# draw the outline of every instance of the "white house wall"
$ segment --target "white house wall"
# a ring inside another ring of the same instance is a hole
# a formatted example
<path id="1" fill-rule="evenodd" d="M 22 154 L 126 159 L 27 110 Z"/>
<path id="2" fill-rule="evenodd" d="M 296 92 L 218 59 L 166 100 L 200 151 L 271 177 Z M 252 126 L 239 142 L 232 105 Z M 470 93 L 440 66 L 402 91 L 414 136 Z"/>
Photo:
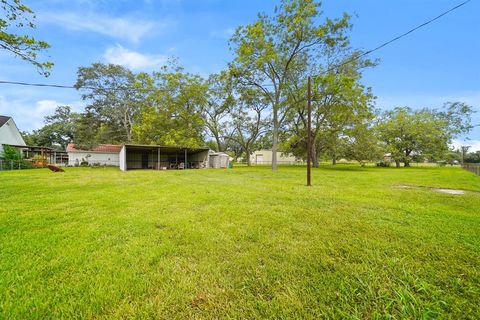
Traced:
<path id="1" fill-rule="evenodd" d="M 79 165 L 83 162 L 87 161 L 90 165 L 95 164 L 115 166 L 120 166 L 120 157 L 119 153 L 110 153 L 90 152 L 84 151 L 86 152 L 68 152 L 69 160 L 69 165 L 74 166 Z"/>
<path id="2" fill-rule="evenodd" d="M 257 151 L 256 151 L 250 156 L 250 160 L 251 164 L 259 164 L 259 165 L 263 164 L 268 165 L 272 163 L 272 155 L 273 155 L 271 150 L 259 150 Z M 294 164 L 299 162 L 296 157 L 290 154 L 279 152 L 277 152 L 277 160 L 278 164 Z"/>
<path id="3" fill-rule="evenodd" d="M 0 153 L 4 152 L 3 151 L 3 144 L 20 145 L 26 146 L 24 145 L 26 145 L 20 133 L 13 120 L 10 118 L 4 125 L 0 127 Z"/>
<path id="4" fill-rule="evenodd" d="M 123 146 L 120 152 L 119 157 L 119 164 L 120 170 L 125 171 L 127 170 L 126 161 L 126 148 L 127 147 Z"/>

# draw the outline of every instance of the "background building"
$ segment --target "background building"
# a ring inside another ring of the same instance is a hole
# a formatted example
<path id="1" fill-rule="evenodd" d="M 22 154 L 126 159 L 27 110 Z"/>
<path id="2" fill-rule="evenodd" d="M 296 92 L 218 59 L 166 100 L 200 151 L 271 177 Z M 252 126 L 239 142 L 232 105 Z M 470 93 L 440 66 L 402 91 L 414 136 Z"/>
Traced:
<path id="1" fill-rule="evenodd" d="M 253 165 L 272 165 L 272 150 L 257 150 L 250 155 L 250 163 Z M 277 164 L 295 164 L 302 163 L 302 160 L 289 153 L 277 152 Z"/>

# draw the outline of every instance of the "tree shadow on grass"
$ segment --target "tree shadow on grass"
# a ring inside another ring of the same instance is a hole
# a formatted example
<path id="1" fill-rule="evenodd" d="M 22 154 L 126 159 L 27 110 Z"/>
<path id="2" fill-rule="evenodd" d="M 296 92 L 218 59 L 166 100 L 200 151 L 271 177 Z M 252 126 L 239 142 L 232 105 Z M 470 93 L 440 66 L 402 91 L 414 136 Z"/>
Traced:
<path id="1" fill-rule="evenodd" d="M 402 167 L 404 166 L 398 168 L 394 166 L 387 167 L 367 166 L 363 167 L 359 165 L 347 164 L 339 164 L 335 165 L 322 165 L 318 168 L 312 168 L 315 169 L 334 171 L 353 171 L 357 172 L 368 171 L 387 171 L 393 170 L 397 171 L 410 170 L 408 171 L 417 170 L 437 170 L 441 167 L 435 166 L 420 166 Z"/>

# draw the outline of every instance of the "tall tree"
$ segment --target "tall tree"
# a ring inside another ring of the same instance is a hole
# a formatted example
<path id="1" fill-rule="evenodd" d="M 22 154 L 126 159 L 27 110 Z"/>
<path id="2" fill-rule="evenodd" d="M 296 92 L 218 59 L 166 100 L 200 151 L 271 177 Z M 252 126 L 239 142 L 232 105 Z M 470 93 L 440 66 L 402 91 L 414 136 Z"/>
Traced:
<path id="1" fill-rule="evenodd" d="M 65 150 L 68 143 L 72 143 L 75 139 L 77 135 L 77 129 L 81 115 L 79 113 L 73 112 L 70 106 L 57 106 L 54 115 L 46 116 L 44 121 L 45 125 L 41 128 L 32 132 L 25 137 L 29 145 L 43 146 L 55 148 L 59 150 Z"/>
<path id="2" fill-rule="evenodd" d="M 241 147 L 248 165 L 250 166 L 250 156 L 254 150 L 258 139 L 269 129 L 270 119 L 270 115 L 268 111 L 268 102 L 262 93 L 257 90 L 259 89 L 245 88 L 241 94 L 238 105 L 231 109 L 231 125 L 234 130 L 234 132 L 230 139 Z"/>
<path id="3" fill-rule="evenodd" d="M 321 63 L 321 57 L 316 53 L 323 47 L 344 46 L 348 41 L 344 33 L 350 28 L 349 21 L 349 16 L 345 14 L 341 19 L 332 20 L 327 18 L 324 23 L 318 24 L 321 4 L 312 0 L 282 0 L 280 6 L 276 8 L 274 17 L 270 17 L 265 14 L 259 14 L 257 19 L 254 23 L 237 29 L 230 42 L 236 56 L 231 66 L 231 71 L 243 84 L 254 86 L 261 90 L 269 102 L 272 110 L 272 170 L 277 168 L 277 156 L 279 132 L 286 116 L 293 106 L 287 103 L 287 93 L 290 86 L 299 81 L 298 76 L 302 74 L 298 69 L 305 69 L 307 64 L 316 64 Z"/>
<path id="4" fill-rule="evenodd" d="M 447 103 L 442 111 L 435 109 L 429 109 L 413 110 L 407 107 L 398 107 L 391 111 L 385 112 L 379 120 L 377 128 L 380 139 L 384 144 L 387 152 L 391 152 L 392 158 L 396 163 L 397 168 L 402 161 L 407 168 L 409 166 L 413 156 L 428 158 L 431 160 L 438 160 L 444 157 L 449 150 L 448 146 L 454 138 L 461 134 L 468 133 L 472 127 L 471 122 L 472 108 L 466 104 L 458 103 Z"/>
<path id="5" fill-rule="evenodd" d="M 342 156 L 350 160 L 357 160 L 363 167 L 368 162 L 376 161 L 382 159 L 383 153 L 377 137 L 373 128 L 368 122 L 361 121 L 356 123 L 346 131 L 346 135 L 341 138 L 343 141 L 343 152 Z"/>
<path id="6" fill-rule="evenodd" d="M 351 128 L 372 118 L 374 97 L 370 89 L 361 84 L 361 69 L 374 65 L 369 60 L 357 59 L 358 52 L 349 53 L 348 48 L 329 48 L 326 53 L 326 57 L 333 57 L 326 64 L 327 69 L 319 68 L 317 76 L 313 77 L 312 89 L 313 93 L 312 110 L 312 154 L 314 167 L 318 167 L 320 159 L 322 153 L 329 154 L 334 165 L 341 151 L 336 149 L 348 134 Z M 299 156 L 305 157 L 306 149 L 306 131 L 307 115 L 305 94 L 306 90 L 306 83 L 304 81 L 292 89 L 289 96 L 292 105 L 296 105 L 296 112 L 289 115 L 286 120 L 286 127 L 290 132 L 291 136 L 286 148 Z"/>
<path id="7" fill-rule="evenodd" d="M 165 67 L 161 72 L 156 72 L 151 75 L 143 74 L 138 78 L 146 92 L 146 98 L 142 104 L 141 115 L 137 124 L 133 126 L 134 134 L 134 141 L 140 143 L 170 145 L 179 145 L 191 147 L 198 147 L 204 145 L 203 136 L 205 130 L 202 112 L 206 103 L 207 91 L 208 86 L 202 78 L 196 75 L 185 73 L 182 68 L 176 67 L 172 71 Z"/>
<path id="8" fill-rule="evenodd" d="M 91 67 L 80 67 L 77 73 L 77 80 L 75 87 L 83 93 L 81 95 L 83 100 L 88 102 L 87 111 L 96 117 L 101 124 L 110 135 L 108 138 L 111 142 L 132 142 L 132 129 L 138 118 L 139 104 L 142 99 L 141 92 L 138 88 L 135 74 L 123 66 L 111 64 L 94 63 Z"/>
<path id="9" fill-rule="evenodd" d="M 50 74 L 49 70 L 53 67 L 53 62 L 41 62 L 38 58 L 39 53 L 51 47 L 47 42 L 38 40 L 31 36 L 26 34 L 20 35 L 16 33 L 36 28 L 35 27 L 34 20 L 35 16 L 33 11 L 19 0 L 0 0 L 0 10 L 4 13 L 0 15 L 0 48 L 8 51 L 37 67 L 40 73 L 46 77 Z M 15 32 L 10 29 L 16 29 Z"/>
<path id="10" fill-rule="evenodd" d="M 206 102 L 203 108 L 203 115 L 208 132 L 216 142 L 216 151 L 224 151 L 226 146 L 225 138 L 231 135 L 231 132 L 228 125 L 229 111 L 235 103 L 234 90 L 231 75 L 225 71 L 218 74 L 211 75 L 208 80 L 208 93 Z"/>

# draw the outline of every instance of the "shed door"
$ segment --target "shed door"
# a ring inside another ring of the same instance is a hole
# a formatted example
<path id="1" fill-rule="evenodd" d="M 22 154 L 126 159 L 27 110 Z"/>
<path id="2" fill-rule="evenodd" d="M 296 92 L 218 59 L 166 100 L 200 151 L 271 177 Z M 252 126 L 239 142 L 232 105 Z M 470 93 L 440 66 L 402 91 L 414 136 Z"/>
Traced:
<path id="1" fill-rule="evenodd" d="M 263 159 L 263 154 L 257 154 L 256 157 L 256 164 L 263 164 L 264 158 Z"/>

